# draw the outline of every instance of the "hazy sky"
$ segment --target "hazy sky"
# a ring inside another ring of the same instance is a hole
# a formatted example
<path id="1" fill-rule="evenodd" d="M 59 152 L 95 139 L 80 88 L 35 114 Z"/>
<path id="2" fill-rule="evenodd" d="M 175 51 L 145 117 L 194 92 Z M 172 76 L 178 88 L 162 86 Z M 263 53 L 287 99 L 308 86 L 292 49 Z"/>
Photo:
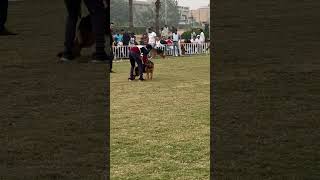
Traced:
<path id="1" fill-rule="evenodd" d="M 187 6 L 191 8 L 189 9 L 196 9 L 202 6 L 207 6 L 210 2 L 210 0 L 178 0 L 178 4 L 182 6 Z M 140 0 L 143 1 L 147 1 L 145 0 Z"/>
<path id="2" fill-rule="evenodd" d="M 210 2 L 210 0 L 178 0 L 178 4 L 182 6 L 189 6 L 191 10 L 192 9 L 196 9 L 202 6 L 207 6 Z"/>

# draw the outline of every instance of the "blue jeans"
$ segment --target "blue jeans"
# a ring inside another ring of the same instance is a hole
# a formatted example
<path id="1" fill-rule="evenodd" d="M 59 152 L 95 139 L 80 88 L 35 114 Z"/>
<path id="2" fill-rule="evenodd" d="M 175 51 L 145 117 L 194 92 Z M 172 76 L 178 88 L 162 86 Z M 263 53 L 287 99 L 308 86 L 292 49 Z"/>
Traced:
<path id="1" fill-rule="evenodd" d="M 173 44 L 173 53 L 174 57 L 175 55 L 178 56 L 179 54 L 179 45 L 178 41 L 174 41 Z"/>

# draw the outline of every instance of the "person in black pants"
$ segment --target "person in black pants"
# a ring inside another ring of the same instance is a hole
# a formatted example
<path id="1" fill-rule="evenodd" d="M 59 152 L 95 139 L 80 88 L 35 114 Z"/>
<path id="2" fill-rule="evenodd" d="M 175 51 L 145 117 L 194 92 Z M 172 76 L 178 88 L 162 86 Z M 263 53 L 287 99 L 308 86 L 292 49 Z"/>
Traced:
<path id="1" fill-rule="evenodd" d="M 107 62 L 109 58 L 105 51 L 105 30 L 107 22 L 106 19 L 106 15 L 105 8 L 103 0 L 83 0 L 91 16 L 92 28 L 95 35 L 96 48 L 96 52 L 94 53 L 92 62 Z M 66 25 L 65 36 L 65 46 L 63 54 L 60 60 L 63 62 L 68 62 L 74 59 L 74 57 L 72 53 L 72 49 L 74 44 L 74 40 L 76 35 L 76 28 L 79 17 L 81 13 L 81 0 L 64 0 L 65 5 L 68 13 Z"/>
<path id="2" fill-rule="evenodd" d="M 140 81 L 144 81 L 143 74 L 143 70 L 144 68 L 141 57 L 141 53 L 146 55 L 147 54 L 152 50 L 152 46 L 150 45 L 145 46 L 147 47 L 142 47 L 140 48 L 136 46 L 131 48 L 130 47 L 129 56 L 131 66 L 130 73 L 130 77 L 127 79 L 130 81 L 134 80 L 135 78 L 134 74 L 133 74 L 135 66 L 135 62 L 136 63 L 138 64 L 139 74 L 140 78 L 139 79 Z"/>
<path id="3" fill-rule="evenodd" d="M 109 59 L 110 63 L 109 61 L 110 69 L 110 73 L 114 73 L 113 69 L 112 71 L 113 63 L 114 56 L 113 52 L 113 48 L 112 47 L 114 42 L 113 35 L 113 25 L 114 25 L 112 21 L 110 24 L 110 28 L 108 32 L 107 30 L 107 35 L 109 38 L 110 42 L 109 46 L 110 44 L 110 57 Z M 107 20 L 110 20 L 110 18 L 108 14 L 107 15 Z"/>
<path id="4" fill-rule="evenodd" d="M 18 35 L 16 33 L 10 32 L 10 31 L 6 29 L 5 24 L 7 20 L 8 6 L 8 0 L 0 0 L 0 36 L 14 35 Z"/>

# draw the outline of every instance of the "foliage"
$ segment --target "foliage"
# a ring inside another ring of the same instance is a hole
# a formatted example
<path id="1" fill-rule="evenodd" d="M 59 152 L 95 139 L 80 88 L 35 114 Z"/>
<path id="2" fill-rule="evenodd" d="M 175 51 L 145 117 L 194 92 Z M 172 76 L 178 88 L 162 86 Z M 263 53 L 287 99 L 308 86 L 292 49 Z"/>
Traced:
<path id="1" fill-rule="evenodd" d="M 110 18 L 113 23 L 117 26 L 128 26 L 129 24 L 129 1 L 127 0 L 112 0 L 110 1 L 111 5 L 110 10 L 111 10 L 110 14 L 111 16 Z M 134 24 L 134 26 L 146 26 L 144 27 L 154 26 L 155 22 L 155 7 L 154 3 L 152 3 L 149 10 L 145 10 L 137 9 L 133 8 Z M 179 21 L 180 16 L 175 3 L 174 0 L 167 0 L 167 22 L 169 26 L 177 26 Z M 161 5 L 160 12 L 160 25 L 161 27 L 165 25 L 165 7 L 164 0 Z"/>
<path id="2" fill-rule="evenodd" d="M 112 22 L 116 25 L 128 25 L 129 15 L 128 13 L 129 9 L 129 5 L 128 0 L 111 0 L 110 3 L 110 16 L 111 22 Z"/>
<path id="3" fill-rule="evenodd" d="M 191 39 L 191 33 L 194 31 L 198 36 L 200 33 L 200 28 L 195 28 L 197 29 L 192 29 L 188 31 L 184 31 L 186 32 L 182 33 L 181 38 L 184 39 Z M 204 31 L 204 32 L 206 39 L 207 40 L 208 40 L 210 32 L 209 34 L 209 31 Z"/>
<path id="4" fill-rule="evenodd" d="M 144 34 L 142 33 L 146 32 L 146 27 L 136 27 L 130 28 L 127 26 L 115 26 L 113 30 L 114 33 L 120 32 L 121 30 L 122 29 L 128 32 L 131 31 L 129 32 L 134 32 L 136 34 Z"/>

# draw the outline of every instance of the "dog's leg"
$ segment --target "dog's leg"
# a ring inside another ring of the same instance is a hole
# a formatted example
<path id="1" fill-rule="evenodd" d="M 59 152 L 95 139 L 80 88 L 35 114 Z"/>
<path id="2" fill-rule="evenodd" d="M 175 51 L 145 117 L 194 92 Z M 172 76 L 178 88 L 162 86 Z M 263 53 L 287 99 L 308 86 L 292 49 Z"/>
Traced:
<path id="1" fill-rule="evenodd" d="M 149 71 L 147 71 L 146 74 L 146 79 L 149 80 Z"/>
<path id="2" fill-rule="evenodd" d="M 154 66 L 153 64 L 152 68 L 150 76 L 152 77 L 150 77 L 152 81 L 153 78 Z"/>

